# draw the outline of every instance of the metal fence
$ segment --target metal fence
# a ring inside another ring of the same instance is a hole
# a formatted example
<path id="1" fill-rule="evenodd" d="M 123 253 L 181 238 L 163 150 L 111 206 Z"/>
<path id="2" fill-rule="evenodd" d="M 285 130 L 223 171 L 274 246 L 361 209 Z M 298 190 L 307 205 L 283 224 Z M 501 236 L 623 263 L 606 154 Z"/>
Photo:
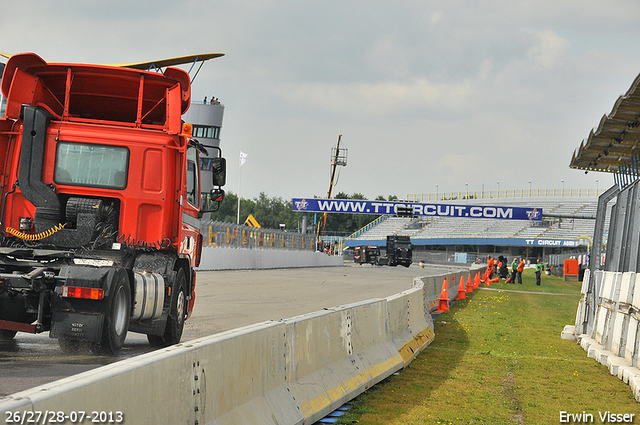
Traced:
<path id="1" fill-rule="evenodd" d="M 486 264 L 488 255 L 495 259 L 504 256 L 507 260 L 509 269 L 514 258 L 524 258 L 525 262 L 529 261 L 529 264 L 535 264 L 537 258 L 548 265 L 562 270 L 565 259 L 572 258 L 578 259 L 582 269 L 587 267 L 589 259 L 586 247 L 582 247 L 559 254 L 548 254 L 542 257 L 530 256 L 526 256 L 526 254 L 514 254 L 508 251 L 502 252 L 491 252 L 459 251 L 455 250 L 445 251 L 437 251 L 425 249 L 419 246 L 413 246 L 413 261 L 416 262 L 422 260 L 428 263 L 449 263 Z"/>
<path id="2" fill-rule="evenodd" d="M 303 234 L 272 229 L 254 228 L 249 226 L 215 221 L 208 221 L 203 223 L 201 230 L 203 237 L 203 246 L 234 248 L 253 249 L 280 249 L 316 251 L 315 235 L 309 234 Z"/>
<path id="3" fill-rule="evenodd" d="M 640 247 L 638 243 L 640 236 L 640 186 L 640 179 L 621 190 L 612 192 L 616 197 L 616 201 L 611 211 L 610 225 L 608 231 L 608 235 L 605 264 L 603 270 L 618 272 L 640 272 Z M 599 228 L 595 231 L 606 231 Z M 596 234 L 594 241 L 600 236 Z M 602 214 L 599 207 L 598 215 Z"/>
<path id="4" fill-rule="evenodd" d="M 488 199 L 493 200 L 539 198 L 555 198 L 559 197 L 564 198 L 594 198 L 603 192 L 598 189 L 562 188 L 560 189 L 524 189 L 506 190 L 484 191 L 468 191 L 425 193 L 407 194 L 405 200 L 415 202 L 431 202 L 461 200 L 469 200 Z"/>
<path id="5" fill-rule="evenodd" d="M 565 260 L 570 259 L 578 259 L 581 266 L 587 267 L 590 259 L 589 253 L 585 248 L 564 252 L 560 254 L 550 254 L 542 260 L 550 266 L 562 268 Z"/>

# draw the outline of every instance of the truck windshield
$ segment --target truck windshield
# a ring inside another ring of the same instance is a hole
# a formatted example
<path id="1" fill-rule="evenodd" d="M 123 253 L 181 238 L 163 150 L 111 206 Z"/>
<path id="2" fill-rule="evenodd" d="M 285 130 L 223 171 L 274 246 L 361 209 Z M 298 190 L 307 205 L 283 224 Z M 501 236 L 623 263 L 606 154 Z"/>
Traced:
<path id="1" fill-rule="evenodd" d="M 54 182 L 60 184 L 78 185 L 119 189 L 124 189 L 127 184 L 127 174 L 129 154 L 128 148 L 124 147 L 60 141 L 57 146 L 54 176 Z"/>

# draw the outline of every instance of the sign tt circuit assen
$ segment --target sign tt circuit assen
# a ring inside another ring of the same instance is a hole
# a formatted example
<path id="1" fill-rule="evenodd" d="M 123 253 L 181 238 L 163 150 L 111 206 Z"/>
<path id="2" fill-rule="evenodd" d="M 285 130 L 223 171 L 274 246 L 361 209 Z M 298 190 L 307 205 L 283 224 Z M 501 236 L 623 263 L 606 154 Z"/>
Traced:
<path id="1" fill-rule="evenodd" d="M 294 198 L 292 204 L 292 211 L 324 213 L 346 213 L 369 214 L 395 215 L 399 207 L 413 208 L 413 215 L 418 216 L 481 218 L 542 221 L 542 208 L 533 208 L 498 206 L 465 205 L 455 204 L 410 203 L 379 201 L 353 200 L 336 199 Z"/>

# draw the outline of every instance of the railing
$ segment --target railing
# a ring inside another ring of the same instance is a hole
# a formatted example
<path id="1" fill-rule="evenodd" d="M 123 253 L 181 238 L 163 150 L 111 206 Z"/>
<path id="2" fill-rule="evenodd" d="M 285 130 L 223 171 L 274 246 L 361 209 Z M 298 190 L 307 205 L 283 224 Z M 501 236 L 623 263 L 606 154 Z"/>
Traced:
<path id="1" fill-rule="evenodd" d="M 348 239 L 356 239 L 362 234 L 372 228 L 376 226 L 389 217 L 385 215 L 382 215 L 373 221 L 363 227 L 352 234 L 348 236 Z"/>
<path id="2" fill-rule="evenodd" d="M 288 232 L 272 229 L 255 228 L 248 226 L 214 221 L 210 221 L 203 224 L 201 229 L 203 236 L 203 246 L 235 248 L 252 249 L 277 249 L 304 250 L 315 251 L 316 247 L 315 240 L 315 235 L 292 232 Z"/>
<path id="3" fill-rule="evenodd" d="M 436 202 L 456 200 L 499 199 L 541 198 L 552 198 L 565 197 L 574 198 L 596 198 L 603 192 L 596 189 L 563 189 L 519 189 L 507 190 L 485 191 L 467 191 L 451 192 L 431 193 L 407 194 L 405 200 L 416 202 Z"/>

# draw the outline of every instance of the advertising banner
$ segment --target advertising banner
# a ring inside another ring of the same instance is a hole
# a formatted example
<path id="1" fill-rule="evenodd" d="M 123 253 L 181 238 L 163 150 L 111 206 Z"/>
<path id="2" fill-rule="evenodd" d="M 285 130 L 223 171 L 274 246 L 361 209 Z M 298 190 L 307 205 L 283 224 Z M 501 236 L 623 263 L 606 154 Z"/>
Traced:
<path id="1" fill-rule="evenodd" d="M 388 201 L 376 201 L 341 199 L 293 198 L 292 203 L 292 210 L 301 212 L 328 213 L 345 213 L 391 215 L 396 215 L 399 208 L 412 208 L 414 216 L 460 217 L 467 218 L 483 218 L 517 220 L 542 221 L 542 208 L 531 208 L 503 206 L 486 206 L 471 204 L 443 204 Z"/>

